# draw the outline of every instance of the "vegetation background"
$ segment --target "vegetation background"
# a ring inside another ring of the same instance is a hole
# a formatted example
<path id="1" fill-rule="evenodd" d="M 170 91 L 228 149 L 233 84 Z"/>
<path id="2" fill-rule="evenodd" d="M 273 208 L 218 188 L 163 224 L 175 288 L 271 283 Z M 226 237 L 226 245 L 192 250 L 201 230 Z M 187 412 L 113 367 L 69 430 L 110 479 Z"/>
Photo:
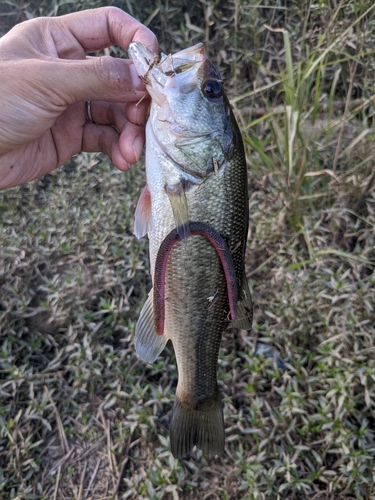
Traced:
<path id="1" fill-rule="evenodd" d="M 17 22 L 43 15 L 49 16 L 109 4 L 123 8 L 156 32 L 163 52 L 170 53 L 202 40 L 221 71 L 245 141 L 249 171 L 250 221 L 246 267 L 256 306 L 253 332 L 228 330 L 224 335 L 219 363 L 219 383 L 223 394 L 227 438 L 224 458 L 210 458 L 196 450 L 188 460 L 175 460 L 169 451 L 168 424 L 177 376 L 173 352 L 168 348 L 152 367 L 138 360 L 133 348 L 134 326 L 150 286 L 147 240 L 136 241 L 131 229 L 135 204 L 145 181 L 142 161 L 128 173 L 118 172 L 105 156 L 81 154 L 58 171 L 35 182 L 0 193 L 0 499 L 311 499 L 375 499 L 375 417 L 375 249 L 375 166 L 373 121 L 375 93 L 375 8 L 372 0 L 265 0 L 119 1 L 8 0 L 0 5 L 0 30 L 2 34 Z M 285 369 L 279 369 L 273 358 L 255 354 L 259 341 L 273 347 L 284 359 Z M 115 47 L 105 51 L 119 57 L 122 51 Z"/>

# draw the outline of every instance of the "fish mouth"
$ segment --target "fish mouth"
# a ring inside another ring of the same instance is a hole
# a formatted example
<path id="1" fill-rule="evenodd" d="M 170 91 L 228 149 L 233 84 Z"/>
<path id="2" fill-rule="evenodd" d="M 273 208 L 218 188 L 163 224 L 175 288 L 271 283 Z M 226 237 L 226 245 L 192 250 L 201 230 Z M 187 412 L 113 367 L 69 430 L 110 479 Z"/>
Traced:
<path id="1" fill-rule="evenodd" d="M 198 63 L 203 62 L 207 57 L 203 44 L 199 43 L 191 47 L 182 50 L 174 54 L 167 55 L 162 52 L 160 56 L 152 52 L 144 45 L 140 42 L 133 42 L 129 45 L 128 52 L 136 67 L 138 74 L 143 76 L 147 80 L 145 74 L 153 72 L 161 72 L 160 76 L 164 75 L 167 79 L 188 70 Z"/>
<path id="2" fill-rule="evenodd" d="M 202 43 L 200 43 L 194 46 L 184 49 L 173 55 L 171 54 L 168 55 L 162 54 L 160 60 L 156 68 L 163 73 L 167 77 L 173 77 L 189 70 L 198 64 L 204 62 L 207 58 L 206 52 Z"/>
<path id="3" fill-rule="evenodd" d="M 133 61 L 138 74 L 146 86 L 152 98 L 154 103 L 161 107 L 166 101 L 165 92 L 166 88 L 178 88 L 180 93 L 188 93 L 196 88 L 197 84 L 197 72 L 199 68 L 208 58 L 202 43 L 196 45 L 183 50 L 176 53 L 167 55 L 163 53 L 159 56 L 153 53 L 145 46 L 139 42 L 132 42 L 129 46 L 128 51 L 129 55 Z"/>

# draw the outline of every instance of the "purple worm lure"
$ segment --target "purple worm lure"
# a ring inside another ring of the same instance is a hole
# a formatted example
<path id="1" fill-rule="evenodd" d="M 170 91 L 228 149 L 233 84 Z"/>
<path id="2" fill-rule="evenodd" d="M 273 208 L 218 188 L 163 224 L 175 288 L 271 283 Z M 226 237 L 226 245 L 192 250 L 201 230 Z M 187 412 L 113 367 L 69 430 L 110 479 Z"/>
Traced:
<path id="1" fill-rule="evenodd" d="M 220 259 L 225 274 L 231 318 L 234 321 L 237 317 L 237 304 L 238 296 L 236 276 L 232 257 L 228 247 L 222 236 L 210 225 L 200 222 L 188 222 L 189 236 L 200 235 L 206 238 L 212 245 L 215 249 Z M 154 275 L 154 293 L 153 297 L 154 307 L 154 327 L 157 334 L 161 336 L 164 332 L 165 310 L 165 278 L 168 259 L 170 253 L 174 245 L 181 240 L 179 228 L 174 228 L 166 237 L 161 244 L 156 257 Z"/>

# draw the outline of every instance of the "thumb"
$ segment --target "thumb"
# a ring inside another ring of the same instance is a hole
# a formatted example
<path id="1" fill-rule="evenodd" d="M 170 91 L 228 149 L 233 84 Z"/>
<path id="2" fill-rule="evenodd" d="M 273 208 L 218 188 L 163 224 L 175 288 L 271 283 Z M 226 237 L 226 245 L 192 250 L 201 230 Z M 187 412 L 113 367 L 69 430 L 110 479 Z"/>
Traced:
<path id="1" fill-rule="evenodd" d="M 41 66 L 46 66 L 40 75 L 43 79 L 45 87 L 49 86 L 53 95 L 59 98 L 59 105 L 67 105 L 78 101 L 95 100 L 101 100 L 113 102 L 133 102 L 138 100 L 146 93 L 146 88 L 137 73 L 132 61 L 108 56 L 92 57 L 81 60 L 68 60 L 62 59 L 50 61 L 40 61 Z M 51 69 L 51 65 L 56 66 Z"/>

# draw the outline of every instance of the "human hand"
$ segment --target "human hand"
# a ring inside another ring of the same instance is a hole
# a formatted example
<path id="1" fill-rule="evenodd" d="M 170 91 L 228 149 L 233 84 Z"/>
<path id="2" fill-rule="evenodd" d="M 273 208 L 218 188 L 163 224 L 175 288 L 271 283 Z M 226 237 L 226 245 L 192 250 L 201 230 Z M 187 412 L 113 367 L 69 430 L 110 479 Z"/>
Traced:
<path id="1" fill-rule="evenodd" d="M 0 189 L 8 188 L 37 178 L 60 166 L 80 151 L 93 152 L 101 151 L 109 155 L 119 169 L 126 170 L 140 158 L 144 142 L 144 126 L 148 105 L 147 98 L 139 106 L 135 105 L 145 93 L 145 88 L 138 76 L 131 61 L 107 56 L 99 57 L 90 57 L 85 54 L 117 44 L 126 50 L 130 42 L 137 40 L 148 46 L 153 51 L 157 51 L 157 40 L 151 31 L 129 15 L 115 7 L 104 7 L 53 18 L 39 18 L 19 24 L 0 39 Z M 87 123 L 85 119 L 85 102 L 90 100 L 93 123 Z"/>

